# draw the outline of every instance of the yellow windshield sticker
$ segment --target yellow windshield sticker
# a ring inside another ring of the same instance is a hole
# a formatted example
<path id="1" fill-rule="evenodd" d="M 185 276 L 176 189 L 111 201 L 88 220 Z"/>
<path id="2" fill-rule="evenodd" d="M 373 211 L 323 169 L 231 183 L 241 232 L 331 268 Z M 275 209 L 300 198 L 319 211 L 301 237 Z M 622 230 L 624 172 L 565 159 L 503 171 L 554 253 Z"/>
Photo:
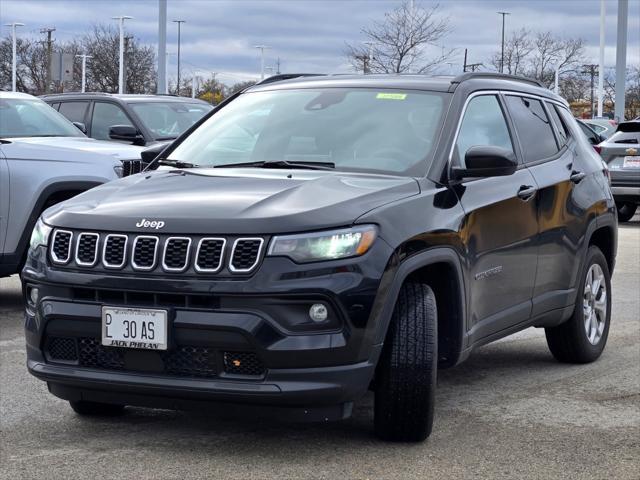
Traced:
<path id="1" fill-rule="evenodd" d="M 406 99 L 407 94 L 403 93 L 378 93 L 376 97 L 378 99 L 403 100 Z"/>

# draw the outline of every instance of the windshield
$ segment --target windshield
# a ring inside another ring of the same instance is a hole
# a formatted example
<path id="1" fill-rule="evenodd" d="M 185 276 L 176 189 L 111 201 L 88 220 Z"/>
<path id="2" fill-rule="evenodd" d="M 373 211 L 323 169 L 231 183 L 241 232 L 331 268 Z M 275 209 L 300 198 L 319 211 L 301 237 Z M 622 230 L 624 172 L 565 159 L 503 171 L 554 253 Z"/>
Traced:
<path id="1" fill-rule="evenodd" d="M 20 98 L 0 98 L 0 137 L 27 137 L 52 136 L 69 137 L 84 136 L 79 129 L 46 103 L 38 99 Z"/>
<path id="2" fill-rule="evenodd" d="M 129 104 L 148 130 L 149 129 L 156 140 L 174 139 L 186 130 L 213 108 L 212 106 L 202 103 L 170 102 L 157 102 L 139 103 L 138 102 Z"/>
<path id="3" fill-rule="evenodd" d="M 424 175 L 426 163 L 431 157 L 444 109 L 445 94 L 435 92 L 388 90 L 327 88 L 266 91 L 246 93 L 219 110 L 179 145 L 169 156 L 169 160 L 179 160 L 206 167 L 252 162 L 271 162 L 278 161 L 334 164 L 337 170 L 362 171 L 408 175 Z"/>

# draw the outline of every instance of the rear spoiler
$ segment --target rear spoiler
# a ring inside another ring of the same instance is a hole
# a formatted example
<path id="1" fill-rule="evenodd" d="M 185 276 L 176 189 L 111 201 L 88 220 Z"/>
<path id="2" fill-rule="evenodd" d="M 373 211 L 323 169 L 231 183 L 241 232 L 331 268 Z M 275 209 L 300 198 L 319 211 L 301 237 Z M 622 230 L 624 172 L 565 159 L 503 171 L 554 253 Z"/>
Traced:
<path id="1" fill-rule="evenodd" d="M 640 132 L 640 121 L 626 121 L 628 122 L 623 122 L 619 123 L 617 127 L 616 132 Z"/>
<path id="2" fill-rule="evenodd" d="M 326 74 L 308 73 L 290 73 L 286 74 L 277 74 L 269 77 L 257 83 L 256 85 L 262 85 L 276 82 L 281 81 L 288 80 L 301 77 L 306 77 L 323 76 Z"/>

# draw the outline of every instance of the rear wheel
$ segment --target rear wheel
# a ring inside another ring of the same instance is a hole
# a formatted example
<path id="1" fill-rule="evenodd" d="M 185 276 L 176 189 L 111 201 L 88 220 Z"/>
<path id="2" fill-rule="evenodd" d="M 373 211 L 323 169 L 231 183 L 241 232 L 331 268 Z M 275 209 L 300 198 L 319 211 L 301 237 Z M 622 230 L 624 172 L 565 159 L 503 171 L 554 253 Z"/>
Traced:
<path id="1" fill-rule="evenodd" d="M 600 250 L 593 245 L 588 251 L 573 315 L 568 321 L 556 327 L 545 329 L 547 343 L 554 357 L 559 361 L 567 363 L 588 363 L 597 359 L 601 354 L 606 344 L 610 324 L 611 306 L 611 289 L 609 269 L 605 258 Z"/>
<path id="2" fill-rule="evenodd" d="M 435 295 L 429 286 L 416 283 L 407 283 L 401 288 L 378 366 L 375 383 L 375 398 L 374 419 L 376 435 L 382 439 L 396 441 L 421 441 L 427 438 L 431 432 L 433 423 L 437 369 L 437 312 Z"/>
<path id="3" fill-rule="evenodd" d="M 618 218 L 619 222 L 627 222 L 631 220 L 634 216 L 637 209 L 637 205 L 629 202 L 623 203 L 617 203 L 616 205 L 618 214 Z"/>
<path id="4" fill-rule="evenodd" d="M 69 401 L 71 407 L 76 414 L 87 416 L 113 416 L 123 414 L 125 406 L 121 405 L 118 405 L 86 401 Z"/>

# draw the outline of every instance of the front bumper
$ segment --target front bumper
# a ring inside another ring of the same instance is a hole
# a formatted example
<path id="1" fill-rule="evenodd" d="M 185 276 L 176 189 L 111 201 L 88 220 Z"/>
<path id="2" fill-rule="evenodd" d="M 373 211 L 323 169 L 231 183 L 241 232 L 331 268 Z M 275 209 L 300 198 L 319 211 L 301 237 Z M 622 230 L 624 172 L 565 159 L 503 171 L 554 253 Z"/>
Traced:
<path id="1" fill-rule="evenodd" d="M 211 403 L 271 409 L 286 408 L 289 414 L 310 420 L 344 418 L 350 411 L 350 404 L 368 391 L 382 346 L 372 341 L 380 313 L 372 307 L 385 292 L 379 287 L 391 250 L 384 242 L 379 242 L 365 257 L 313 266 L 301 266 L 282 258 L 266 259 L 253 277 L 239 281 L 215 282 L 195 279 L 127 278 L 61 270 L 48 267 L 45 253 L 31 252 L 22 276 L 25 292 L 35 287 L 39 290 L 39 301 L 31 313 L 27 312 L 25 329 L 29 372 L 47 382 L 52 393 L 64 399 L 184 409 Z M 170 341 L 167 356 L 182 348 L 206 350 L 215 371 L 203 377 L 167 370 L 167 358 L 155 352 L 100 347 L 101 309 L 103 305 L 166 309 L 168 313 Z M 259 298 L 324 300 L 340 318 L 338 326 L 319 331 L 291 331 L 273 315 L 262 311 Z M 52 357 L 48 347 L 50 338 L 71 339 L 77 345 L 91 339 L 91 360 L 85 363 L 80 356 L 62 361 Z M 224 369 L 226 352 L 248 352 L 255 355 L 264 367 L 261 372 L 235 374 Z M 105 350 L 110 350 L 108 361 L 104 361 Z M 213 299 L 209 305 L 201 302 L 206 298 Z M 165 302 L 160 305 L 144 302 Z"/>

